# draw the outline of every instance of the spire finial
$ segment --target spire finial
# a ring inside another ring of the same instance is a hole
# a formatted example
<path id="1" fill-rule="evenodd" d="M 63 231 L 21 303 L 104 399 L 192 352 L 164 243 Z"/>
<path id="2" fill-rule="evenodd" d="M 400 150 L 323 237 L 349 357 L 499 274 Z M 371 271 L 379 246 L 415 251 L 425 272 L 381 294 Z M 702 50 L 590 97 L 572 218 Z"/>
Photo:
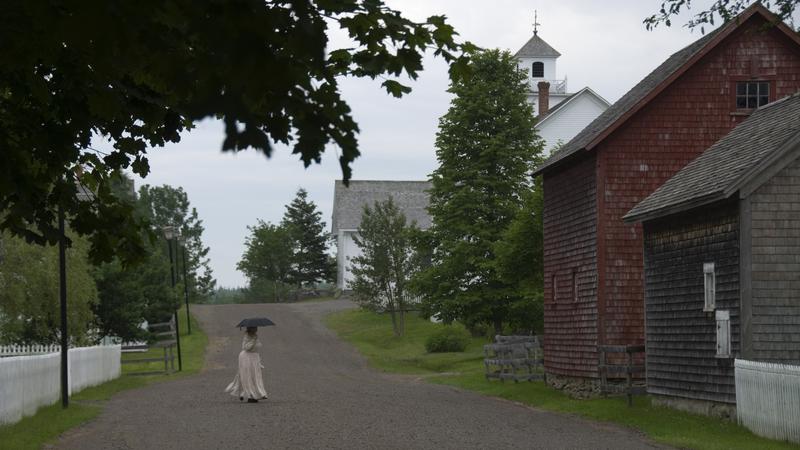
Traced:
<path id="1" fill-rule="evenodd" d="M 542 25 L 539 23 L 538 22 L 538 14 L 537 10 L 535 10 L 535 14 L 533 26 L 534 28 L 534 34 L 535 36 L 538 35 L 538 26 Z"/>

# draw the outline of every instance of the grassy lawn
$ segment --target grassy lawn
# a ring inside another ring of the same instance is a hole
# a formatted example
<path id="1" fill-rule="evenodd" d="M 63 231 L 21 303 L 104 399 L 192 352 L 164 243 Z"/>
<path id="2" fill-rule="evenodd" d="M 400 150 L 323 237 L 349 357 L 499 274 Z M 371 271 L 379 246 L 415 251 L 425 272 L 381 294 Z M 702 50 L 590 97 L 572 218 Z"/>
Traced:
<path id="1" fill-rule="evenodd" d="M 711 449 L 796 449 L 800 446 L 764 439 L 733 423 L 651 405 L 650 400 L 644 397 L 635 398 L 634 406 L 629 408 L 623 397 L 603 399 L 581 400 L 572 399 L 561 392 L 548 387 L 542 382 L 501 383 L 497 381 L 487 381 L 484 376 L 482 345 L 488 341 L 476 337 L 464 353 L 427 354 L 424 348 L 425 339 L 441 325 L 414 317 L 407 318 L 406 336 L 399 338 L 393 337 L 390 317 L 357 310 L 334 313 L 326 318 L 326 323 L 344 339 L 351 343 L 367 357 L 373 367 L 387 372 L 424 375 L 432 382 L 450 385 L 552 411 L 580 415 L 594 420 L 611 422 L 639 430 L 655 441 L 682 448 Z"/>
<path id="2" fill-rule="evenodd" d="M 25 418 L 13 425 L 0 427 L 0 449 L 39 449 L 44 444 L 55 439 L 64 432 L 96 417 L 102 411 L 103 402 L 116 393 L 124 390 L 146 386 L 151 383 L 172 380 L 197 373 L 202 368 L 206 346 L 208 339 L 192 316 L 192 334 L 187 336 L 186 317 L 185 310 L 179 311 L 183 367 L 183 371 L 168 375 L 124 376 L 128 372 L 143 371 L 149 368 L 142 364 L 126 364 L 122 366 L 123 376 L 101 385 L 85 389 L 72 397 L 68 410 L 62 409 L 60 403 L 39 409 L 35 415 Z M 145 353 L 125 354 L 123 358 L 159 357 L 163 354 L 161 349 L 152 349 Z M 150 370 L 163 369 L 163 363 L 151 363 Z"/>

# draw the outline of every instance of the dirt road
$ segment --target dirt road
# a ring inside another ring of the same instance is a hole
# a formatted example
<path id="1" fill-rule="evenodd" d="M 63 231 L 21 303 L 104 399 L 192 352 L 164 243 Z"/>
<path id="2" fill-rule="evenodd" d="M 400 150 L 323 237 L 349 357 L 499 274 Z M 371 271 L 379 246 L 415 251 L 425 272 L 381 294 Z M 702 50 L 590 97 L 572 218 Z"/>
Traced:
<path id="1" fill-rule="evenodd" d="M 297 448 L 393 449 L 398 448 L 461 449 L 471 448 L 624 449 L 657 447 L 636 432 L 568 416 L 540 411 L 448 387 L 380 373 L 367 367 L 364 359 L 322 325 L 321 318 L 330 311 L 351 307 L 345 300 L 315 303 L 243 305 L 195 306 L 193 310 L 210 339 L 205 370 L 198 375 L 124 392 L 115 396 L 98 419 L 63 436 L 55 447 L 61 449 L 262 449 Z M 260 329 L 266 384 L 271 399 L 255 404 L 242 403 L 222 391 L 234 376 L 242 332 L 233 327 L 242 317 L 266 316 L 277 322 L 277 326 Z"/>

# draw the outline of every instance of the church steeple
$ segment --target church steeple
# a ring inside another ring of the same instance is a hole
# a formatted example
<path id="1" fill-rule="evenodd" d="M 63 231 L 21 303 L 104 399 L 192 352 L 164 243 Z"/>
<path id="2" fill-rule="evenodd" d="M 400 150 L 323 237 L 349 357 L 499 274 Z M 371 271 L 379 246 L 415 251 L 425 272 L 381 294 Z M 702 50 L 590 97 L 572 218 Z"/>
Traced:
<path id="1" fill-rule="evenodd" d="M 531 77 L 532 90 L 536 90 L 537 81 L 550 80 L 556 79 L 556 60 L 561 54 L 551 46 L 538 35 L 538 29 L 541 25 L 538 21 L 538 12 L 535 10 L 533 26 L 533 36 L 519 49 L 515 55 L 520 62 L 520 67 L 528 70 Z"/>
<path id="2" fill-rule="evenodd" d="M 514 54 L 519 62 L 519 68 L 527 71 L 529 75 L 528 81 L 530 88 L 529 100 L 538 110 L 539 83 L 544 82 L 543 86 L 548 87 L 548 93 L 543 95 L 552 97 L 566 94 L 566 80 L 560 80 L 556 78 L 556 60 L 562 55 L 537 34 L 541 25 L 538 20 L 538 11 L 534 11 L 533 36 Z"/>

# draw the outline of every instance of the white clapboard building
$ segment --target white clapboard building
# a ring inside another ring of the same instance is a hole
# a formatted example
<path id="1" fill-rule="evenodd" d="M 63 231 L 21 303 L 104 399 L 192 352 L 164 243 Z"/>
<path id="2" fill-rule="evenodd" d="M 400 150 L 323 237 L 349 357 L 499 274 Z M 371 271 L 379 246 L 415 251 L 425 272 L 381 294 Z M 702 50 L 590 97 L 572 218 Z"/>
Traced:
<path id="1" fill-rule="evenodd" d="M 430 182 L 422 181 L 351 180 L 347 188 L 341 180 L 336 180 L 334 188 L 334 198 L 331 231 L 337 242 L 337 288 L 347 291 L 353 278 L 350 261 L 361 253 L 353 238 L 360 224 L 363 211 L 365 205 L 374 206 L 375 202 L 387 200 L 391 197 L 400 210 L 404 213 L 409 222 L 416 222 L 417 228 L 426 229 L 430 227 L 431 219 L 426 209 L 429 203 L 429 196 L 427 192 L 431 186 Z"/>
<path id="2" fill-rule="evenodd" d="M 562 55 L 541 38 L 535 29 L 534 34 L 515 54 L 520 68 L 528 71 L 530 89 L 527 100 L 532 104 L 537 120 L 537 132 L 546 142 L 545 157 L 555 148 L 569 141 L 610 106 L 610 103 L 587 86 L 574 93 L 568 92 L 566 76 L 557 78 L 556 61 Z"/>

